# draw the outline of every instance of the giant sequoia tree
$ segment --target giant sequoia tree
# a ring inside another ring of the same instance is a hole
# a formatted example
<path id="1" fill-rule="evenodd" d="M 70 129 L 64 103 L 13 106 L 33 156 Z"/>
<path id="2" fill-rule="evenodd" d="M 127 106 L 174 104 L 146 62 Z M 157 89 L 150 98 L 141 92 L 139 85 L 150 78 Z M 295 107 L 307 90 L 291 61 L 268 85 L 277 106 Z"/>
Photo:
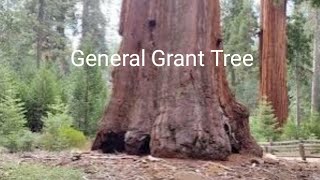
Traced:
<path id="1" fill-rule="evenodd" d="M 286 26 L 286 6 L 287 0 L 261 0 L 261 42 L 260 46 L 261 52 L 260 80 L 260 93 L 261 97 L 266 97 L 268 101 L 270 101 L 273 107 L 280 126 L 284 124 L 288 116 L 288 99 L 287 84 L 286 75 L 287 71 L 286 58 L 287 49 Z"/>
<path id="2" fill-rule="evenodd" d="M 233 152 L 250 153 L 261 156 L 262 151 L 250 135 L 248 121 L 248 109 L 236 102 L 228 87 L 223 66 L 215 67 L 213 54 L 209 53 L 211 49 L 221 49 L 221 44 L 219 0 L 186 0 L 182 1 L 174 0 L 124 0 L 122 7 L 120 33 L 123 37 L 119 54 L 127 54 L 140 53 L 142 49 L 146 49 L 146 65 L 142 67 L 116 67 L 113 72 L 113 92 L 110 103 L 105 112 L 99 131 L 93 144 L 92 150 L 101 150 L 106 153 L 119 152 L 123 151 L 132 154 L 143 154 L 150 153 L 155 156 L 168 157 L 212 159 L 225 159 Z M 204 67 L 177 67 L 173 66 L 155 67 L 151 61 L 151 53 L 158 48 L 168 53 L 197 53 L 202 49 L 206 54 Z"/>

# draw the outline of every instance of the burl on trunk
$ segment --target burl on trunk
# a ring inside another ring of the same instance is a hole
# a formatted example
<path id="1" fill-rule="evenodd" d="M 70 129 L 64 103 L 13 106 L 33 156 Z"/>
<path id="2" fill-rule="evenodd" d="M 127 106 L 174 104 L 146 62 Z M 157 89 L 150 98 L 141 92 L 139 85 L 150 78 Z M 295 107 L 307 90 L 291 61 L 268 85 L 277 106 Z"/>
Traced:
<path id="1" fill-rule="evenodd" d="M 146 67 L 116 67 L 113 72 L 113 93 L 109 104 L 106 110 L 91 150 L 101 150 L 106 153 L 121 152 L 138 155 L 150 153 L 154 156 L 165 157 L 192 158 L 225 160 L 232 152 L 250 153 L 261 157 L 262 151 L 251 136 L 249 131 L 248 118 L 249 114 L 245 107 L 236 102 L 228 87 L 223 66 L 214 66 L 215 60 L 210 50 L 222 49 L 220 23 L 219 0 L 124 0 L 122 7 L 120 33 L 123 37 L 120 54 L 140 53 L 142 48 L 146 50 Z M 169 53 L 197 53 L 201 50 L 206 53 L 205 66 L 193 66 L 181 67 L 169 66 L 157 67 L 152 64 L 151 59 L 152 52 L 159 49 Z"/>

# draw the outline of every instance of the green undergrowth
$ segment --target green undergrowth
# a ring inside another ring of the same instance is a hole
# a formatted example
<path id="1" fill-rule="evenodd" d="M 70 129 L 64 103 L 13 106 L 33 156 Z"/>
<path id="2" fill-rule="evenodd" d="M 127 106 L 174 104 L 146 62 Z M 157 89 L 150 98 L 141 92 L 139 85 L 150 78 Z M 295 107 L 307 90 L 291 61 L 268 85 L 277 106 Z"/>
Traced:
<path id="1" fill-rule="evenodd" d="M 25 164 L 27 163 L 21 164 L 8 163 L 2 164 L 0 162 L 0 180 L 80 180 L 84 179 L 84 173 L 78 170 L 73 169 L 64 167 L 56 167 L 46 166 L 39 164 Z"/>

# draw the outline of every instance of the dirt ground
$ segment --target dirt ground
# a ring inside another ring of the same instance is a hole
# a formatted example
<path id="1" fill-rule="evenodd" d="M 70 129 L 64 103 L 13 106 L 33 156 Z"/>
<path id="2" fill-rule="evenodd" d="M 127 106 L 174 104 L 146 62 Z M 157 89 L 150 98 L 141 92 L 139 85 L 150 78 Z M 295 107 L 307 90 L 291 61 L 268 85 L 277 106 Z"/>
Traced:
<path id="1" fill-rule="evenodd" d="M 299 180 L 304 179 L 309 180 L 320 180 L 320 161 L 314 160 L 311 162 L 303 162 L 299 160 L 277 159 L 272 156 L 265 157 L 261 159 L 257 158 L 238 155 L 231 156 L 228 161 L 217 162 L 193 160 L 165 159 L 155 158 L 151 156 L 140 157 L 136 156 L 130 156 L 123 154 L 114 155 L 106 154 L 102 154 L 95 152 L 87 152 L 83 153 L 75 152 L 50 153 L 46 152 L 38 152 L 34 153 L 10 154 L 0 154 L 0 161 L 4 161 L 22 163 L 40 163 L 49 166 L 71 167 L 77 169 L 79 169 L 85 173 L 83 180 L 125 180 L 204 180 L 215 179 L 219 180 L 230 179 L 244 179 L 249 180 L 253 179 L 280 180 Z"/>

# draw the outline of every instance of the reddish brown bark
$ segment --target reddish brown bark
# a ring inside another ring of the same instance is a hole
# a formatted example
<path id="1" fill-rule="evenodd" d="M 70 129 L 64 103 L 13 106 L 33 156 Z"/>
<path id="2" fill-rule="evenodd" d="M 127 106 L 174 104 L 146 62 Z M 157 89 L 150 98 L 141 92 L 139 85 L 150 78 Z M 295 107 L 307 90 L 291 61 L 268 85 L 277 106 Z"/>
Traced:
<path id="1" fill-rule="evenodd" d="M 130 154 L 143 154 L 150 153 L 155 156 L 166 157 L 212 159 L 225 159 L 233 152 L 251 153 L 259 156 L 263 153 L 251 136 L 249 130 L 247 109 L 236 102 L 228 87 L 223 66 L 214 67 L 214 57 L 210 49 L 221 49 L 219 0 L 186 0 L 182 1 L 164 0 L 124 0 L 121 18 L 120 32 L 123 37 L 120 53 L 139 53 L 142 49 L 146 49 L 146 67 L 116 67 L 113 72 L 113 92 L 110 103 L 105 112 L 100 129 L 94 142 L 92 149 L 108 153 L 118 151 L 124 151 Z M 191 66 L 181 67 L 170 66 L 156 67 L 151 63 L 151 53 L 158 48 L 168 53 L 197 53 L 201 50 L 206 54 L 204 67 L 195 67 Z"/>
<path id="2" fill-rule="evenodd" d="M 288 105 L 287 78 L 286 72 L 287 74 L 286 54 L 287 48 L 286 25 L 286 0 L 280 0 L 276 1 L 272 0 L 261 0 L 261 33 L 262 31 L 260 47 L 261 51 L 260 82 L 260 97 L 266 97 L 268 101 L 270 101 L 273 107 L 280 126 L 283 126 L 288 116 Z"/>

